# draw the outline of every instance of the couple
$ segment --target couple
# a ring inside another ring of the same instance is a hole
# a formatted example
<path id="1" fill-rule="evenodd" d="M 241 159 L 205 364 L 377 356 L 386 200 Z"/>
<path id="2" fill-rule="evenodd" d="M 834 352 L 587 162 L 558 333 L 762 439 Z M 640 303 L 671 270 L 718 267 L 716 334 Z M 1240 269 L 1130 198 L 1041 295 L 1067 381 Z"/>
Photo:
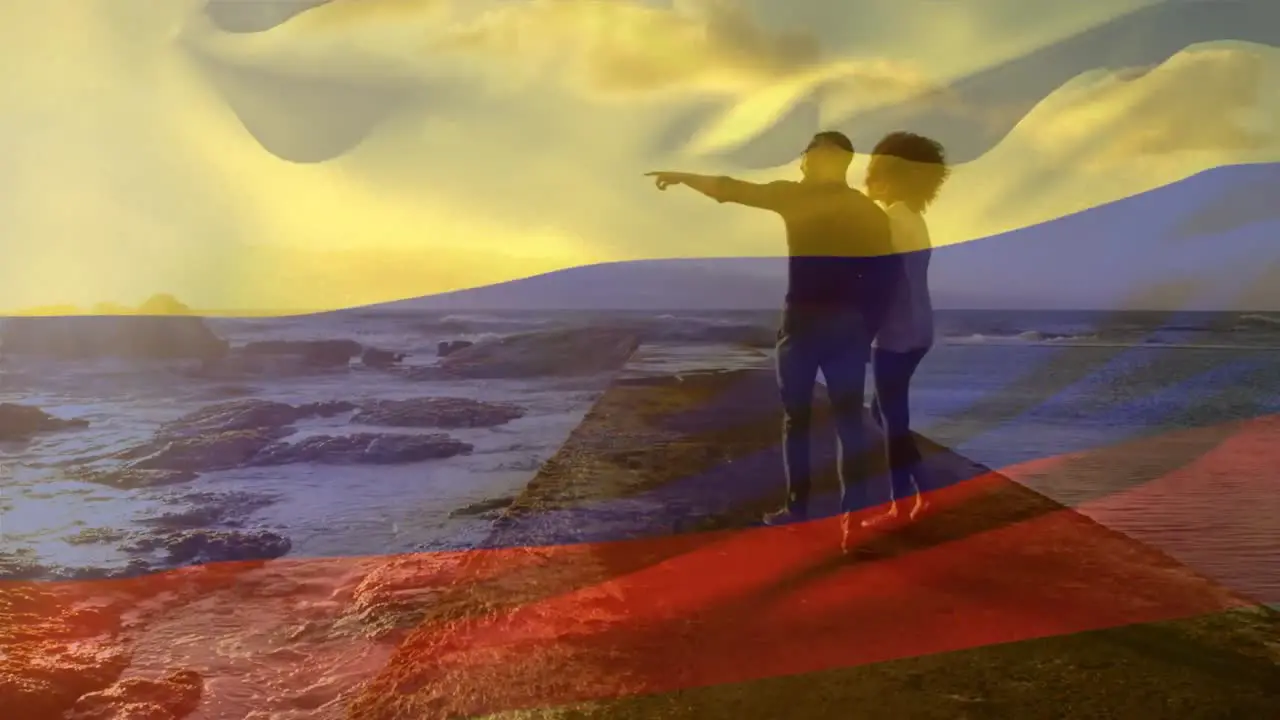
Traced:
<path id="1" fill-rule="evenodd" d="M 949 173 L 939 143 L 913 133 L 895 132 L 876 145 L 866 173 L 866 194 L 848 185 L 847 174 L 855 153 L 851 141 L 839 132 L 817 133 L 801 156 L 802 180 L 757 184 L 729 178 L 674 172 L 651 172 L 659 190 L 682 184 L 721 203 L 730 202 L 775 212 L 784 220 L 789 254 L 788 287 L 777 347 L 777 374 L 784 413 L 784 460 L 788 493 L 785 508 L 765 516 L 765 524 L 778 525 L 807 520 L 810 485 L 810 416 L 818 370 L 824 375 L 839 440 L 842 546 L 847 552 L 852 519 L 867 478 L 868 454 L 862 424 L 866 364 L 872 362 L 875 391 L 871 412 L 884 429 L 891 472 L 890 502 L 887 514 L 864 521 L 863 526 L 876 526 L 899 519 L 915 519 L 926 507 L 915 476 L 921 459 L 909 429 L 908 388 L 912 375 L 933 343 L 932 311 L 927 284 L 930 242 L 923 215 Z M 898 506 L 909 497 L 915 497 L 910 509 Z"/>

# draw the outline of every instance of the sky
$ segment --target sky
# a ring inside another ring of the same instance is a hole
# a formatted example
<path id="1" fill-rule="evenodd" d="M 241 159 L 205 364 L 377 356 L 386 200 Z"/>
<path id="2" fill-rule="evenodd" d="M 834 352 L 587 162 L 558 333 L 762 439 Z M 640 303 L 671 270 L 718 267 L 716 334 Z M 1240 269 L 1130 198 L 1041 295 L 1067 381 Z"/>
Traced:
<path id="1" fill-rule="evenodd" d="M 136 302 L 160 291 L 211 311 L 324 310 L 420 296 L 596 263 L 634 259 L 779 255 L 784 251 L 778 220 L 749 209 L 723 207 L 687 192 L 657 193 L 642 172 L 672 168 L 763 180 L 799 177 L 794 157 L 817 129 L 846 129 L 862 148 L 898 121 L 936 126 L 945 145 L 957 147 L 955 172 L 929 217 L 936 243 L 964 242 L 1042 223 L 1182 180 L 1208 168 L 1280 160 L 1280 95 L 1280 51 L 1256 34 L 1268 4 L 1205 0 L 1087 0 L 1054 4 L 1009 0 L 371 0 L 248 2 L 241 0 L 44 0 L 0 7 L 0 58 L 15 71 L 0 78 L 0 233 L 7 251 L 0 281 L 0 310 Z M 1209 6 L 1245 8 L 1219 23 L 1179 21 Z M 1019 267 L 975 268 L 974 284 L 992 285 Z M 858 185 L 867 158 L 863 153 L 849 176 Z"/>

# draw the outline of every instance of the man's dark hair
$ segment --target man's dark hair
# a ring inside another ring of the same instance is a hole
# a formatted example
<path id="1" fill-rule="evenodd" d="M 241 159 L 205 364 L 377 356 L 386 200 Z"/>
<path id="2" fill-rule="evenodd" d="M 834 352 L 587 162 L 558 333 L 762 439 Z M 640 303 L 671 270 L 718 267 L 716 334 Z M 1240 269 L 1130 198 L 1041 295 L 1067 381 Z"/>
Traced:
<path id="1" fill-rule="evenodd" d="M 831 145 L 839 148 L 851 154 L 854 153 L 854 148 L 850 139 L 845 135 L 837 131 L 824 131 L 815 134 L 809 144 L 808 148 L 811 149 L 820 145 Z"/>
<path id="2" fill-rule="evenodd" d="M 915 212 L 923 212 L 935 199 L 940 188 L 950 174 L 943 147 L 936 140 L 913 133 L 901 131 L 888 134 L 874 147 L 872 160 L 867 170 L 867 183 L 880 182 L 887 190 L 890 201 L 902 201 Z"/>

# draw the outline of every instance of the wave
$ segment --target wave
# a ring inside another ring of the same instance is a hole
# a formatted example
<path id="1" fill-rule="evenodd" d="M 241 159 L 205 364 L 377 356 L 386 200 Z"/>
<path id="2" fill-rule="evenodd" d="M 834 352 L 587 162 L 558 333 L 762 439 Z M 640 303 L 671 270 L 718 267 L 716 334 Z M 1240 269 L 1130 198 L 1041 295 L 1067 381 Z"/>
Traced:
<path id="1" fill-rule="evenodd" d="M 1046 332 L 1034 330 L 1026 330 L 1012 334 L 996 334 L 974 333 L 959 335 L 944 335 L 944 343 L 949 344 L 1060 344 L 1091 343 L 1098 341 L 1098 337 L 1094 335 L 1081 335 Z"/>
<path id="2" fill-rule="evenodd" d="M 521 318 L 510 315 L 506 316 L 482 314 L 451 314 L 438 319 L 441 324 L 465 324 L 469 325 L 486 324 L 507 325 L 516 324 L 520 325 L 539 326 L 549 324 L 551 320 L 544 318 Z"/>
<path id="3" fill-rule="evenodd" d="M 1228 350 L 1235 351 L 1273 351 L 1280 350 L 1280 345 L 1270 344 L 1215 343 L 1192 343 L 1162 340 L 1158 339 L 1147 339 L 1139 343 L 1125 343 L 1126 347 L 1138 345 L 1166 349 Z"/>
<path id="4" fill-rule="evenodd" d="M 1248 313 L 1240 316 L 1236 327 L 1242 329 L 1255 329 L 1259 327 L 1268 328 L 1280 327 L 1280 317 L 1276 316 L 1254 313 Z"/>
<path id="5" fill-rule="evenodd" d="M 681 312 L 598 312 L 565 311 L 541 313 L 499 312 L 428 315 L 400 313 L 365 319 L 359 339 L 395 349 L 434 353 L 435 343 L 444 340 L 480 341 L 516 334 L 588 326 L 634 331 L 645 344 L 742 345 L 759 348 L 774 346 L 779 314 L 767 311 Z M 992 344 L 1078 346 L 1087 345 L 1130 346 L 1157 344 L 1163 347 L 1275 344 L 1265 338 L 1280 328 L 1280 317 L 1258 313 L 1241 315 L 1226 323 L 1160 319 L 1116 324 L 1115 318 L 1020 317 L 1016 314 L 976 311 L 962 314 L 943 312 L 936 318 L 939 344 L 958 345 Z M 401 347 L 412 336 L 414 348 Z"/>
<path id="6" fill-rule="evenodd" d="M 1164 350 L 1176 349 L 1197 350 L 1264 351 L 1280 351 L 1280 346 L 1273 343 L 1265 344 L 1218 342 L 1188 342 L 1177 339 L 1164 339 L 1157 337 L 1143 337 L 1105 338 L 1094 335 L 1066 336 L 1043 336 L 1035 330 L 1011 335 L 988 335 L 976 333 L 962 336 L 945 336 L 941 344 L 952 345 L 1010 345 L 1085 348 L 1139 348 L 1143 347 Z"/>

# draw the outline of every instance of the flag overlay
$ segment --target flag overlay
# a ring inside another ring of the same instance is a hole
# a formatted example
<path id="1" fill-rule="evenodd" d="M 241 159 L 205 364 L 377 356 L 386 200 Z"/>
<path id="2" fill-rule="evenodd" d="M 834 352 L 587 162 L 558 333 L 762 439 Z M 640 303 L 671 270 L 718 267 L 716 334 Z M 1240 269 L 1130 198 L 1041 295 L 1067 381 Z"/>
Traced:
<path id="1" fill-rule="evenodd" d="M 18 720 L 426 720 L 462 718 L 1280 718 L 1280 371 L 1280 214 L 1280 4 L 1261 0 L 916 1 L 756 0 L 260 0 L 51 0 L 0 9 L 1 55 L 23 71 L 0 81 L 0 229 L 8 248 L 0 300 L 0 717 Z M 889 508 L 883 433 L 868 411 L 860 456 L 872 469 L 851 519 L 839 517 L 836 440 L 823 387 L 815 400 L 812 520 L 776 528 L 759 521 L 785 494 L 774 342 L 786 280 L 782 223 L 761 210 L 713 202 L 684 187 L 657 193 L 645 171 L 686 171 L 762 182 L 797 178 L 796 157 L 818 130 L 844 131 L 856 148 L 849 183 L 861 188 L 875 142 L 894 129 L 926 134 L 944 146 L 952 173 L 927 213 L 936 339 L 913 382 L 911 408 L 927 508 L 917 520 L 863 527 Z"/>

